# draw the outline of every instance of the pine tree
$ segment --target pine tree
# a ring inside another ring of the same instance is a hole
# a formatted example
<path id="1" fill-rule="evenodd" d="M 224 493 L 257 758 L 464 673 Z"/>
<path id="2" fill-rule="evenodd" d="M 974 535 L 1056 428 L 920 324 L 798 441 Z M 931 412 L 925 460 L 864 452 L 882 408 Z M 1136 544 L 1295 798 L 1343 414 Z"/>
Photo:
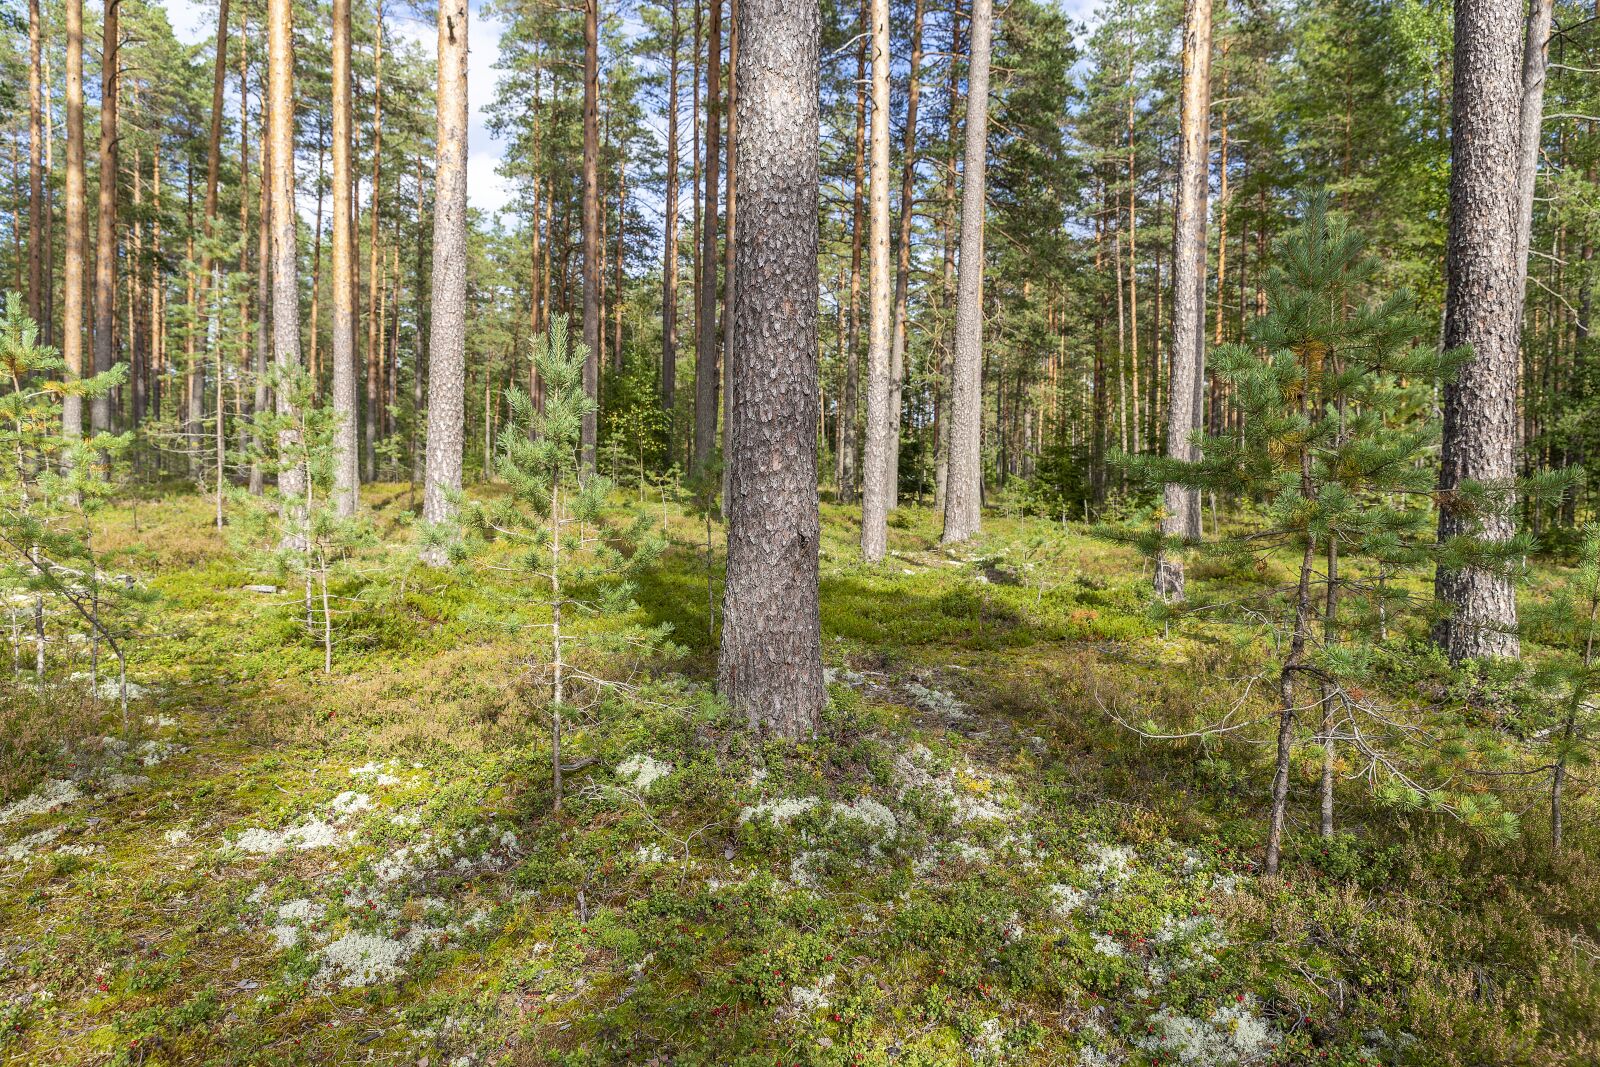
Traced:
<path id="1" fill-rule="evenodd" d="M 1302 713 L 1316 708 L 1322 715 L 1313 733 L 1324 754 L 1324 829 L 1330 834 L 1335 745 L 1346 745 L 1389 799 L 1454 812 L 1491 829 L 1505 829 L 1509 816 L 1425 782 L 1409 758 L 1426 767 L 1436 754 L 1415 751 L 1410 733 L 1348 680 L 1364 670 L 1373 650 L 1369 620 L 1386 617 L 1406 596 L 1384 576 L 1434 560 L 1505 573 L 1513 556 L 1531 548 L 1526 534 L 1501 543 L 1464 535 L 1437 544 L 1429 500 L 1438 428 L 1425 414 L 1431 388 L 1451 376 L 1470 355 L 1465 349 L 1441 353 L 1425 341 L 1430 327 L 1404 289 L 1377 300 L 1366 297 L 1381 265 L 1319 196 L 1309 204 L 1300 225 L 1281 242 L 1266 283 L 1268 313 L 1252 324 L 1247 345 L 1224 346 L 1215 353 L 1214 370 L 1235 394 L 1238 434 L 1196 437 L 1202 459 L 1123 457 L 1145 485 L 1229 492 L 1262 502 L 1255 524 L 1202 550 L 1242 570 L 1276 554 L 1296 560 L 1291 583 L 1260 594 L 1257 608 L 1278 633 L 1284 653 L 1276 668 L 1277 738 L 1265 867 L 1276 874 L 1281 856 L 1291 768 Z M 1144 540 L 1152 555 L 1179 551 L 1178 542 L 1156 533 Z M 1360 616 L 1338 614 L 1344 601 L 1371 606 Z M 1470 487 L 1475 500 L 1493 499 L 1493 487 Z M 1164 606 L 1163 618 L 1180 617 Z"/>
<path id="2" fill-rule="evenodd" d="M 581 456 L 584 423 L 597 409 L 584 384 L 587 349 L 570 341 L 566 317 L 555 316 L 546 335 L 535 340 L 533 359 L 545 392 L 541 407 L 517 387 L 506 392 L 510 415 L 495 440 L 496 471 L 510 492 L 492 502 L 463 501 L 460 516 L 464 538 L 436 528 L 428 533 L 427 551 L 451 554 L 458 563 L 511 571 L 531 584 L 518 583 L 508 609 L 480 622 L 517 631 L 546 629 L 550 638 L 525 662 L 550 680 L 551 750 L 554 809 L 560 810 L 563 788 L 562 737 L 564 719 L 576 713 L 576 690 L 620 685 L 601 678 L 582 660 L 581 649 L 653 651 L 663 647 L 670 628 L 627 625 L 625 617 L 636 611 L 634 578 L 655 563 L 665 543 L 646 532 L 652 521 L 645 513 L 623 526 L 607 522 L 606 501 L 613 485 Z M 594 615 L 621 618 L 622 624 L 599 636 L 583 623 Z M 492 557 L 485 550 L 492 542 L 502 549 Z M 525 612 L 530 603 L 540 612 L 531 620 Z"/>

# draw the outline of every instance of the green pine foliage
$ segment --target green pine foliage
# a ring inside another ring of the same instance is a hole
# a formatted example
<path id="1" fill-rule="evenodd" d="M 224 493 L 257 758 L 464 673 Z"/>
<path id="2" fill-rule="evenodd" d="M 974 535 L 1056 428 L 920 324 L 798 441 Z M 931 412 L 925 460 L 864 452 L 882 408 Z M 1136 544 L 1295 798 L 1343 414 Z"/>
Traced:
<path id="1" fill-rule="evenodd" d="M 1495 802 L 1444 787 L 1462 761 L 1491 761 L 1498 747 L 1446 708 L 1413 714 L 1375 700 L 1365 688 L 1391 628 L 1427 610 L 1395 577 L 1440 559 L 1502 568 L 1514 566 L 1533 546 L 1526 533 L 1498 546 L 1466 535 L 1438 545 L 1433 499 L 1439 426 L 1430 413 L 1434 393 L 1470 353 L 1466 350 L 1441 352 L 1429 342 L 1430 324 L 1406 289 L 1374 297 L 1382 265 L 1321 196 L 1310 200 L 1300 224 L 1279 243 L 1267 282 L 1268 313 L 1253 324 L 1246 344 L 1223 346 L 1211 355 L 1211 368 L 1227 387 L 1240 414 L 1238 434 L 1198 436 L 1201 458 L 1192 462 L 1153 456 L 1122 457 L 1135 479 L 1154 489 L 1167 482 L 1241 501 L 1243 523 L 1193 550 L 1208 574 L 1275 576 L 1233 588 L 1231 600 L 1152 606 L 1169 626 L 1193 614 L 1234 612 L 1263 621 L 1280 653 L 1276 665 L 1279 734 L 1273 820 L 1281 829 L 1292 752 L 1308 739 L 1321 750 L 1327 795 L 1335 774 L 1364 778 L 1389 803 L 1449 813 L 1493 835 L 1515 831 L 1515 819 Z M 1512 487 L 1468 486 L 1463 495 L 1482 508 L 1501 506 L 1509 489 L 1545 492 L 1561 479 Z M 1149 555 L 1181 552 L 1186 546 L 1151 529 L 1135 538 Z M 1268 867 L 1276 866 L 1275 842 L 1269 837 Z M 1309 739 L 1300 728 L 1303 718 L 1315 726 Z"/>
<path id="2" fill-rule="evenodd" d="M 601 677 L 595 656 L 632 657 L 636 665 L 669 647 L 670 626 L 634 624 L 636 578 L 655 563 L 666 545 L 652 530 L 653 519 L 641 511 L 622 524 L 614 521 L 616 511 L 607 507 L 612 481 L 581 469 L 578 452 L 583 419 L 597 408 L 581 382 L 586 346 L 572 341 L 565 316 L 553 318 L 548 334 L 535 340 L 533 360 L 544 391 L 541 405 L 516 388 L 507 393 L 510 416 L 496 439 L 496 472 L 510 491 L 489 500 L 461 500 L 460 537 L 445 529 L 425 532 L 424 541 L 446 548 L 458 565 L 512 571 L 527 578 L 515 598 L 473 618 L 473 623 L 514 633 L 542 632 L 547 638 L 530 644 L 524 667 L 541 685 L 548 683 L 555 806 L 562 800 L 562 720 L 580 716 L 603 690 L 632 688 L 629 680 Z"/>
<path id="3" fill-rule="evenodd" d="M 93 545 L 90 531 L 91 515 L 112 497 L 120 459 L 129 444 L 129 436 L 104 433 L 69 439 L 62 434 L 62 405 L 67 396 L 86 400 L 103 395 L 127 380 L 125 364 L 90 378 L 72 379 L 56 350 L 40 344 L 38 326 L 25 314 L 20 295 L 9 293 L 0 326 L 0 456 L 0 588 L 14 612 L 25 605 L 31 608 L 36 674 L 44 682 L 47 617 L 57 615 L 67 636 L 83 634 L 90 649 L 89 682 L 98 693 L 99 652 L 103 645 L 116 659 L 119 674 L 113 691 L 127 714 L 126 644 L 137 629 L 149 594 L 128 576 L 107 573 Z"/>

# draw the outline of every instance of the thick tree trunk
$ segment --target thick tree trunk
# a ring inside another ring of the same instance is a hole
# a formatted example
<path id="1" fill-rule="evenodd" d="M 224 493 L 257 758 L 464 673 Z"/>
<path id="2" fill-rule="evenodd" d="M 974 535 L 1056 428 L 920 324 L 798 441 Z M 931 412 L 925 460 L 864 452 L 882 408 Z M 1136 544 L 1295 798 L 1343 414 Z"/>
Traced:
<path id="1" fill-rule="evenodd" d="M 946 63 L 946 159 L 941 226 L 943 240 L 940 297 L 941 312 L 948 313 L 955 303 L 955 272 L 957 199 L 956 184 L 958 165 L 957 117 L 959 101 L 956 57 L 961 54 L 960 26 L 961 0 L 951 0 L 949 58 Z M 950 407 L 953 379 L 953 344 L 947 333 L 939 345 L 939 376 L 935 406 L 936 437 L 935 508 L 942 512 L 947 498 L 950 428 Z"/>
<path id="2" fill-rule="evenodd" d="M 333 0 L 332 27 L 332 306 L 331 321 L 332 405 L 338 421 L 334 436 L 334 492 L 336 513 L 348 517 L 356 513 L 358 501 L 359 462 L 354 292 L 354 237 L 352 221 L 352 143 L 353 111 L 351 73 L 351 23 L 350 0 Z"/>
<path id="3" fill-rule="evenodd" d="M 1199 457 L 1191 437 L 1201 429 L 1204 372 L 1207 199 L 1209 175 L 1209 117 L 1212 17 L 1212 0 L 1188 0 L 1184 32 L 1182 101 L 1173 264 L 1173 335 L 1169 386 L 1166 450 L 1170 458 L 1192 461 Z M 1196 540 L 1201 536 L 1199 491 L 1170 483 L 1163 488 L 1162 534 Z M 1181 555 L 1160 553 L 1155 564 L 1155 593 L 1170 602 L 1184 599 L 1184 570 Z"/>
<path id="4" fill-rule="evenodd" d="M 96 254 L 93 309 L 94 323 L 93 334 L 94 374 L 110 371 L 115 358 L 115 307 L 117 280 L 117 126 L 120 0 L 107 0 L 102 25 L 101 95 Z M 112 393 L 104 390 L 90 400 L 91 427 L 96 432 L 110 431 L 112 424 Z"/>
<path id="5" fill-rule="evenodd" d="M 993 15 L 991 0 L 973 0 L 970 21 L 970 46 L 961 223 L 948 479 L 942 540 L 946 544 L 964 541 L 978 532 L 981 518 L 982 480 L 981 452 L 983 335 L 982 309 L 985 191 L 989 70 Z"/>
<path id="6" fill-rule="evenodd" d="M 705 156 L 703 169 L 704 203 L 701 220 L 700 283 L 698 307 L 694 442 L 691 472 L 702 473 L 711 459 L 715 446 L 718 410 L 717 307 L 717 262 L 720 107 L 721 0 L 711 0 L 708 30 L 706 90 Z"/>
<path id="7" fill-rule="evenodd" d="M 260 143 L 260 184 L 258 204 L 256 322 L 253 373 L 254 387 L 253 410 L 262 414 L 268 410 L 271 396 L 268 371 L 271 345 L 272 295 L 271 245 L 272 189 L 271 149 L 269 132 L 263 120 Z M 252 464 L 249 480 L 249 493 L 260 497 L 264 490 L 264 472 L 258 462 Z M 264 444 L 257 435 L 253 435 L 256 448 L 261 449 Z"/>
<path id="8" fill-rule="evenodd" d="M 890 220 L 888 186 L 890 178 L 889 127 L 889 62 L 888 0 L 870 0 L 871 91 L 870 144 L 869 322 L 867 390 L 867 430 L 863 469 L 861 549 L 864 560 L 871 562 L 883 559 L 886 549 L 886 524 L 890 491 L 887 483 L 891 434 L 891 348 L 893 335 L 890 253 Z"/>
<path id="9" fill-rule="evenodd" d="M 86 183 L 85 179 L 82 0 L 65 0 L 66 60 L 65 80 L 67 138 L 65 188 L 65 241 L 63 323 L 61 348 L 68 378 L 76 379 L 84 377 L 83 328 L 83 297 L 86 251 Z M 83 431 L 83 402 L 81 397 L 69 394 L 63 397 L 63 435 L 70 440 L 82 439 Z"/>
<path id="10" fill-rule="evenodd" d="M 598 105 L 598 7 L 601 0 L 584 0 L 584 67 L 582 187 L 583 273 L 583 342 L 586 348 L 583 371 L 583 383 L 586 395 L 599 400 L 599 352 L 601 340 L 600 208 L 598 178 L 599 140 Z M 598 410 L 583 415 L 581 434 L 582 463 L 586 472 L 596 470 L 597 454 Z"/>
<path id="11" fill-rule="evenodd" d="M 888 505 L 891 510 L 898 506 L 900 435 L 907 350 L 909 281 L 916 170 L 918 160 L 917 131 L 924 14 L 924 0 L 915 0 L 911 33 L 911 50 L 909 63 L 897 240 L 896 276 L 894 302 L 894 322 L 890 370 L 890 421 L 894 429 L 890 439 L 887 466 Z"/>
<path id="12" fill-rule="evenodd" d="M 1455 8 L 1452 154 L 1444 341 L 1446 347 L 1472 345 L 1472 354 L 1455 381 L 1445 386 L 1440 481 L 1440 541 L 1465 533 L 1498 542 L 1511 538 L 1514 527 L 1510 500 L 1500 498 L 1484 515 L 1467 515 L 1457 505 L 1455 491 L 1464 481 L 1477 481 L 1507 493 L 1516 473 L 1517 427 L 1516 408 L 1523 270 L 1516 263 L 1517 243 L 1521 43 L 1520 6 L 1481 0 L 1459 0 Z M 1516 604 L 1509 577 L 1470 566 L 1460 571 L 1437 570 L 1434 594 L 1451 616 L 1436 628 L 1435 637 L 1453 661 L 1518 655 Z"/>
<path id="13" fill-rule="evenodd" d="M 730 703 L 756 726 L 789 738 L 805 737 L 815 731 L 824 701 L 818 590 L 819 519 L 816 482 L 818 227 L 818 123 L 820 23 L 816 0 L 741 0 L 740 17 L 743 52 L 739 67 L 741 244 L 735 316 L 733 432 L 728 502 L 728 557 L 718 684 Z"/>
<path id="14" fill-rule="evenodd" d="M 466 163 L 468 110 L 467 79 L 468 9 L 466 0 L 446 0 L 440 5 L 438 19 L 438 62 L 435 194 L 428 392 L 427 453 L 423 518 L 428 523 L 444 523 L 453 517 L 455 509 L 449 497 L 460 489 L 464 432 L 467 223 Z"/>
<path id="15" fill-rule="evenodd" d="M 44 272 L 48 265 L 43 256 L 43 229 L 47 222 L 43 217 L 42 122 L 42 53 L 40 0 L 29 0 L 29 249 L 28 306 L 29 316 L 37 323 L 42 319 Z"/>
<path id="16" fill-rule="evenodd" d="M 675 461 L 677 436 L 675 416 L 678 333 L 677 329 L 678 269 L 679 259 L 678 236 L 679 214 L 678 143 L 679 99 L 678 93 L 679 43 L 680 32 L 678 0 L 670 0 L 671 26 L 669 68 L 666 161 L 665 218 L 663 254 L 662 349 L 659 390 L 661 407 L 665 418 L 665 464 L 670 468 Z"/>
<path id="17" fill-rule="evenodd" d="M 295 200 L 292 0 L 269 0 L 269 66 L 268 119 L 271 177 L 272 334 L 275 368 L 282 382 L 277 391 L 276 407 L 279 417 L 294 417 L 296 398 L 288 383 L 301 369 L 297 234 L 297 216 Z M 278 471 L 278 488 L 287 497 L 299 497 L 307 491 L 306 471 L 290 463 Z M 295 431 L 286 428 L 279 431 L 278 443 L 280 458 L 295 452 L 299 446 Z"/>

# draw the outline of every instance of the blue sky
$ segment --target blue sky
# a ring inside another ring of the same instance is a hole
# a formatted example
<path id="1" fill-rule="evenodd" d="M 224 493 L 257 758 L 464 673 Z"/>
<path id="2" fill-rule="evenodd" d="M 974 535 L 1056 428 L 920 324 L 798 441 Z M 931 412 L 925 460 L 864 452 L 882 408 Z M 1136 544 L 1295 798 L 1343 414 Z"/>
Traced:
<path id="1" fill-rule="evenodd" d="M 470 0 L 469 57 L 468 87 L 472 119 L 470 128 L 468 194 L 471 205 L 488 213 L 498 213 L 512 197 L 510 187 L 494 172 L 501 150 L 486 126 L 486 108 L 493 98 L 498 76 L 495 66 L 499 53 L 500 23 L 482 18 L 480 0 Z M 178 39 L 191 45 L 208 39 L 214 31 L 215 17 L 214 5 L 188 0 L 162 0 Z M 391 14 L 387 22 L 390 32 L 417 41 L 426 54 L 436 48 L 434 24 L 408 13 L 398 16 Z M 1075 19 L 1088 21 L 1103 0 L 1058 0 L 1062 8 Z"/>

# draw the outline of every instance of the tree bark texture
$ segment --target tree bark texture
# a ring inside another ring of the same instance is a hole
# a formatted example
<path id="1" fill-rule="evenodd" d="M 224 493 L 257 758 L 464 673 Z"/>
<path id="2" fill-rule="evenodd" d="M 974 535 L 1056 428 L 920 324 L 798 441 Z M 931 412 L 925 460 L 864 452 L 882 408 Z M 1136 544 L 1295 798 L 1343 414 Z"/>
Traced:
<path id="1" fill-rule="evenodd" d="M 1518 427 L 1516 407 L 1523 272 L 1516 261 L 1521 96 L 1521 6 L 1486 0 L 1460 0 L 1455 7 L 1452 152 L 1444 341 L 1447 348 L 1470 344 L 1473 353 L 1455 380 L 1445 386 L 1440 481 L 1440 541 L 1465 533 L 1491 540 L 1508 540 L 1514 529 L 1509 500 L 1499 500 L 1482 515 L 1466 515 L 1454 490 L 1469 480 L 1507 490 L 1515 475 Z M 1449 615 L 1434 634 L 1453 661 L 1518 655 L 1516 604 L 1510 578 L 1482 568 L 1436 571 L 1435 595 Z"/>
<path id="2" fill-rule="evenodd" d="M 718 213 L 717 200 L 720 143 L 720 102 L 721 0 L 711 0 L 707 32 L 706 116 L 704 170 L 704 207 L 702 212 L 696 367 L 694 445 L 691 472 L 702 473 L 711 460 L 715 445 L 718 412 L 717 307 L 717 249 Z"/>
<path id="3" fill-rule="evenodd" d="M 337 422 L 334 440 L 334 489 L 336 513 L 347 517 L 355 514 L 358 502 L 359 464 L 354 292 L 354 256 L 351 194 L 353 105 L 351 75 L 351 23 L 350 0 L 333 0 L 332 25 L 332 301 L 331 324 L 332 403 Z"/>
<path id="4" fill-rule="evenodd" d="M 467 182 L 466 165 L 468 125 L 467 66 L 468 9 L 466 0 L 445 0 L 439 7 L 435 194 L 429 354 L 427 437 L 423 519 L 430 523 L 442 523 L 452 518 L 455 510 L 450 496 L 460 490 L 464 432 L 467 225 Z"/>
<path id="5" fill-rule="evenodd" d="M 583 283 L 583 342 L 586 348 L 583 369 L 583 384 L 587 396 L 598 399 L 600 334 L 602 328 L 600 207 L 598 182 L 599 138 L 598 111 L 598 0 L 584 0 L 584 61 L 582 195 Z M 582 417 L 581 446 L 583 468 L 590 473 L 596 469 L 597 451 L 598 413 L 595 409 Z"/>
<path id="6" fill-rule="evenodd" d="M 67 131 L 65 190 L 65 229 L 63 326 L 61 348 L 68 378 L 84 377 L 83 328 L 83 297 L 86 250 L 86 184 L 85 175 L 82 0 L 65 0 L 66 44 L 65 94 Z M 70 440 L 81 439 L 83 432 L 83 399 L 70 394 L 63 397 L 63 435 Z"/>
<path id="7" fill-rule="evenodd" d="M 818 230 L 818 126 L 820 21 L 817 0 L 742 0 L 739 105 L 741 223 L 738 232 L 734 362 L 728 518 L 728 555 L 718 684 L 733 706 L 757 726 L 791 739 L 814 732 L 824 703 L 818 584 L 819 515 L 816 478 Z"/>
<path id="8" fill-rule="evenodd" d="M 115 358 L 115 313 L 117 262 L 116 201 L 117 173 L 117 122 L 119 46 L 119 0 L 107 0 L 102 24 L 101 99 L 98 163 L 99 168 L 95 273 L 93 298 L 93 373 L 100 374 L 110 370 Z M 108 391 L 103 391 L 90 399 L 90 425 L 95 432 L 110 431 L 112 423 L 112 394 Z"/>
<path id="9" fill-rule="evenodd" d="M 951 421 L 943 541 L 948 544 L 966 540 L 978 532 L 981 519 L 981 454 L 983 337 L 982 304 L 988 96 L 992 26 L 992 0 L 973 0 L 970 17 L 969 42 L 970 47 L 960 242 L 958 268 Z"/>
<path id="10" fill-rule="evenodd" d="M 881 561 L 886 551 L 886 524 L 889 501 L 888 475 L 890 440 L 892 434 L 890 368 L 893 329 L 890 256 L 889 173 L 889 61 L 888 0 L 870 0 L 871 93 L 870 131 L 869 326 L 867 381 L 867 429 L 863 468 L 861 551 L 866 562 Z"/>

